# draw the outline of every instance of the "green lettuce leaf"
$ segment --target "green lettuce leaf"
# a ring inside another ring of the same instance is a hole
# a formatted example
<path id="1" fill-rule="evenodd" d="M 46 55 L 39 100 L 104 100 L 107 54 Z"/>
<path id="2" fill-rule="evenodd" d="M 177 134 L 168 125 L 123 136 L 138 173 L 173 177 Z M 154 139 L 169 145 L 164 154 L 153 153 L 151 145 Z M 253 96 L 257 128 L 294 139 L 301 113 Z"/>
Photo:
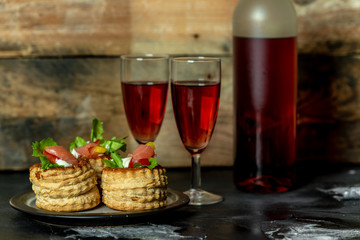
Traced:
<path id="1" fill-rule="evenodd" d="M 48 159 L 43 153 L 44 149 L 49 146 L 55 146 L 58 144 L 51 138 L 46 138 L 48 139 L 44 139 L 39 142 L 36 141 L 32 143 L 33 152 L 32 156 L 37 157 L 39 157 L 42 164 L 41 163 L 41 168 L 45 170 L 46 170 L 50 168 L 64 167 L 61 165 L 59 165 L 55 163 L 51 163 Z"/>
<path id="2" fill-rule="evenodd" d="M 155 168 L 158 164 L 157 163 L 157 159 L 155 158 L 151 158 L 149 159 L 150 165 L 143 165 L 138 162 L 136 164 L 135 162 L 133 168 L 146 167 L 150 169 L 151 169 Z"/>
<path id="3" fill-rule="evenodd" d="M 48 146 L 55 146 L 58 144 L 51 138 L 46 138 L 48 139 L 44 139 L 39 142 L 36 141 L 32 143 L 33 153 L 33 155 L 31 156 L 38 157 L 44 156 L 43 154 L 43 150 Z"/>
<path id="4" fill-rule="evenodd" d="M 39 157 L 43 155 L 43 152 L 40 146 L 40 143 L 36 141 L 37 142 L 33 142 L 32 144 L 33 152 L 32 156 L 37 157 Z"/>
<path id="5" fill-rule="evenodd" d="M 118 167 L 119 168 L 124 168 L 123 164 L 122 157 L 115 152 L 112 152 L 110 156 L 111 156 L 111 157 Z"/>
<path id="6" fill-rule="evenodd" d="M 41 157 L 40 158 L 41 164 L 42 162 L 41 168 L 45 170 L 52 168 L 54 168 L 65 167 L 56 163 L 51 163 L 48 159 L 47 157 L 43 156 Z"/>
<path id="7" fill-rule="evenodd" d="M 91 142 L 94 142 L 99 139 L 103 139 L 102 133 L 103 134 L 104 133 L 103 126 L 103 122 L 96 118 L 94 118 L 92 122 L 91 136 L 90 137 Z"/>
<path id="8" fill-rule="evenodd" d="M 106 159 L 102 159 L 103 163 L 108 167 L 115 168 L 124 168 L 123 163 L 122 157 L 115 152 L 112 152 L 111 155 L 110 155 L 113 160 Z"/>
<path id="9" fill-rule="evenodd" d="M 78 136 L 77 136 L 75 140 L 74 141 L 70 143 L 70 151 L 75 148 L 81 147 L 87 144 L 87 142 L 82 138 Z"/>
<path id="10" fill-rule="evenodd" d="M 112 152 L 116 152 L 116 151 L 120 150 L 123 152 L 125 152 L 127 147 L 125 140 L 128 137 L 125 137 L 120 139 L 116 139 L 116 137 L 114 137 L 110 140 L 106 140 L 104 139 L 100 141 L 99 145 L 105 148 L 106 148 L 107 152 L 106 150 L 105 154 L 109 154 Z"/>
<path id="11" fill-rule="evenodd" d="M 107 167 L 116 168 L 117 168 L 117 166 L 115 162 L 108 159 L 102 159 L 102 161 Z"/>
<path id="12" fill-rule="evenodd" d="M 150 168 L 148 169 L 153 169 L 154 168 L 158 165 L 157 160 L 156 158 L 151 158 L 149 159 L 150 165 L 146 167 Z"/>

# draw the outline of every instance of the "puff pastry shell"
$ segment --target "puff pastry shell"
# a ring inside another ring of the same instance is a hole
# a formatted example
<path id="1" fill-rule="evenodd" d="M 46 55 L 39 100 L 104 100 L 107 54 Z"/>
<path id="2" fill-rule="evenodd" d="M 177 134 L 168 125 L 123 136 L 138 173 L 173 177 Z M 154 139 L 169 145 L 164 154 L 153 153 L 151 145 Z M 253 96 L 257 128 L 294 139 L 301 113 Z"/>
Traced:
<path id="1" fill-rule="evenodd" d="M 78 163 L 70 167 L 58 168 L 51 168 L 47 170 L 41 169 L 41 162 L 30 167 L 30 180 L 32 184 L 32 188 L 35 193 L 36 199 L 36 205 L 41 208 L 51 211 L 65 212 L 86 210 L 97 206 L 100 202 L 100 196 L 99 191 L 96 185 L 97 179 L 95 170 L 91 168 L 91 166 L 88 161 L 83 160 Z"/>
<path id="2" fill-rule="evenodd" d="M 113 209 L 129 211 L 152 209 L 166 206 L 167 192 L 167 185 L 168 183 L 165 168 L 157 167 L 153 169 L 145 168 L 111 168 L 107 167 L 103 169 L 101 188 L 102 186 L 102 200 L 104 204 Z"/>

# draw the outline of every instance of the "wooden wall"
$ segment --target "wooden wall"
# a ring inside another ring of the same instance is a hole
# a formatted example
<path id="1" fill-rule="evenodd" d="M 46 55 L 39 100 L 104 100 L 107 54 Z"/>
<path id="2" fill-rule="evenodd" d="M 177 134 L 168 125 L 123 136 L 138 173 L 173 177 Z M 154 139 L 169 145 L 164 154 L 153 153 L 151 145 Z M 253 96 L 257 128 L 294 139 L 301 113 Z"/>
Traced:
<path id="1" fill-rule="evenodd" d="M 232 34 L 231 17 L 237 0 L 185 0 L 177 1 L 155 0 L 85 0 L 63 1 L 35 0 L 12 0 L 0 2 L 0 169 L 24 169 L 37 160 L 31 157 L 31 141 L 53 136 L 60 144 L 67 145 L 76 135 L 88 138 L 92 118 L 97 117 L 104 121 L 107 137 L 130 135 L 124 113 L 120 88 L 120 55 L 132 53 L 148 53 L 178 55 L 215 55 L 223 58 L 223 77 L 220 110 L 213 138 L 203 157 L 203 166 L 231 166 L 233 161 L 232 64 Z M 299 125 L 298 138 L 299 160 L 325 159 L 330 161 L 353 162 L 360 163 L 359 153 L 360 149 L 360 99 L 359 71 L 360 33 L 360 6 L 357 0 L 294 0 L 299 20 L 299 94 L 298 105 Z M 186 166 L 190 164 L 189 154 L 184 150 L 177 132 L 170 102 L 168 101 L 164 123 L 156 143 L 160 162 L 167 167 Z M 137 145 L 130 136 L 128 142 L 130 151 Z"/>

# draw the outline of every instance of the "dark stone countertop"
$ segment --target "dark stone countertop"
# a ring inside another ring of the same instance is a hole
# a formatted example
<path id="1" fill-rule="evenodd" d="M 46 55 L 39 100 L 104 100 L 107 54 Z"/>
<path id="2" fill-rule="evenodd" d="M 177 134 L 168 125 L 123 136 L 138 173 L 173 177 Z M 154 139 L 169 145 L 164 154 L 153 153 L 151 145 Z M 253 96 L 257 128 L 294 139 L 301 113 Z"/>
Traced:
<path id="1" fill-rule="evenodd" d="M 89 227 L 77 226 L 65 226 L 72 224 L 65 220 L 61 223 L 45 223 L 12 208 L 9 204 L 9 199 L 16 194 L 32 190 L 28 177 L 28 172 L 0 172 L 0 235 L 1 239 L 34 239 L 129 239 L 250 239 L 360 239 L 360 200 L 338 200 L 319 190 L 341 186 L 356 186 L 360 181 L 360 166 L 336 167 L 336 170 L 317 176 L 296 189 L 285 193 L 264 195 L 245 193 L 236 189 L 232 181 L 232 169 L 226 169 L 203 168 L 202 180 L 204 189 L 224 196 L 225 200 L 218 204 L 198 207 L 194 206 L 188 206 L 151 218 L 137 218 L 127 222 L 114 223 L 110 226 L 93 226 Z M 169 187 L 181 191 L 187 190 L 190 178 L 190 169 L 168 169 Z"/>

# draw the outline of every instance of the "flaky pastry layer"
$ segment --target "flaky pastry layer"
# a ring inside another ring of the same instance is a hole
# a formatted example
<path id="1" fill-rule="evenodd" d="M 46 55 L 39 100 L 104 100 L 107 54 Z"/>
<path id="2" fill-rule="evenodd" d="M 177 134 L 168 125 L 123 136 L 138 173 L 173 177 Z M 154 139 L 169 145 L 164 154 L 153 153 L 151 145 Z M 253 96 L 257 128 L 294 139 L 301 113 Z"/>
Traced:
<path id="1" fill-rule="evenodd" d="M 145 167 L 143 168 L 111 168 L 107 167 L 103 169 L 102 182 L 102 189 L 107 190 L 112 190 L 112 191 L 124 189 L 146 188 L 166 187 L 168 183 L 165 168 L 158 168 L 150 169 Z"/>
<path id="2" fill-rule="evenodd" d="M 50 211 L 65 212 L 80 211 L 93 208 L 97 206 L 100 202 L 100 195 L 97 187 L 95 186 L 89 191 L 83 194 L 77 196 L 62 198 L 55 199 L 47 197 L 40 195 L 36 195 L 36 205 L 40 208 L 45 209 Z"/>

